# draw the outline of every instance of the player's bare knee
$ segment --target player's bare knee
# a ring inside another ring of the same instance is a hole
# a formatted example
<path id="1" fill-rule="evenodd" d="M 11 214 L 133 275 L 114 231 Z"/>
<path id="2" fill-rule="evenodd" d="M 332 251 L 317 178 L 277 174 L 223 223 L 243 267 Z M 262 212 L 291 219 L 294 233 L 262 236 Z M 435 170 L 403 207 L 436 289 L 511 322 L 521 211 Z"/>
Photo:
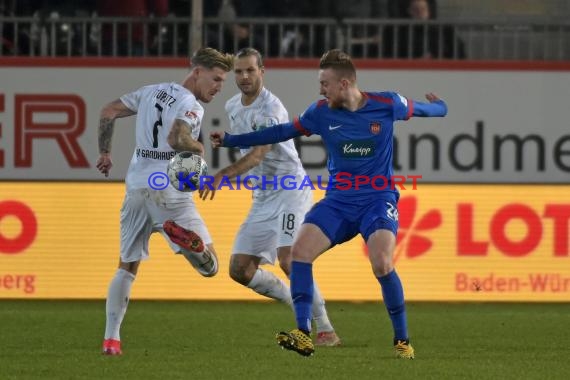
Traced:
<path id="1" fill-rule="evenodd" d="M 235 281 L 245 286 L 247 286 L 251 281 L 255 272 L 250 273 L 247 266 L 238 265 L 240 264 L 235 262 L 230 262 L 229 273 L 230 277 Z"/>
<path id="2" fill-rule="evenodd" d="M 291 249 L 291 260 L 294 261 L 300 261 L 305 262 L 309 261 L 312 262 L 307 255 L 306 249 L 305 249 L 300 245 L 294 245 Z"/>
<path id="3" fill-rule="evenodd" d="M 380 260 L 380 261 L 373 263 L 372 264 L 372 268 L 373 272 L 376 277 L 381 277 L 386 275 L 392 271 L 393 269 L 393 265 L 391 261 L 385 260 Z"/>
<path id="4" fill-rule="evenodd" d="M 138 274 L 137 273 L 140 262 L 141 261 L 127 262 L 122 262 L 122 260 L 119 264 L 119 268 L 129 272 L 134 275 Z"/>

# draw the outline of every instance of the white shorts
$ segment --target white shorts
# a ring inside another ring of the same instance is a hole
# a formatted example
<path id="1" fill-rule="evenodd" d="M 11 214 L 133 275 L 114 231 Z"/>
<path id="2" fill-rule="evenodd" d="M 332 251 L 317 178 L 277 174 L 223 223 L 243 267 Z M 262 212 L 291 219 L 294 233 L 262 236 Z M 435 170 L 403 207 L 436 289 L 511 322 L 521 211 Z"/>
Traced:
<path id="1" fill-rule="evenodd" d="M 305 188 L 301 191 L 282 191 L 277 196 L 266 202 L 254 202 L 245 221 L 240 227 L 231 254 L 244 254 L 261 257 L 260 264 L 275 263 L 278 248 L 292 245 L 296 233 L 303 222 L 305 215 L 312 206 L 312 192 L 309 188 Z"/>
<path id="2" fill-rule="evenodd" d="M 167 200 L 160 191 L 146 189 L 137 189 L 126 193 L 120 213 L 120 254 L 122 262 L 133 262 L 146 259 L 150 256 L 148 250 L 150 235 L 155 232 L 160 232 L 167 241 L 174 252 L 180 252 L 180 247 L 171 241 L 162 228 L 164 221 L 171 219 L 181 226 L 194 231 L 201 237 L 205 244 L 211 244 L 212 240 L 204 222 L 198 212 L 192 199 L 184 200 Z"/>

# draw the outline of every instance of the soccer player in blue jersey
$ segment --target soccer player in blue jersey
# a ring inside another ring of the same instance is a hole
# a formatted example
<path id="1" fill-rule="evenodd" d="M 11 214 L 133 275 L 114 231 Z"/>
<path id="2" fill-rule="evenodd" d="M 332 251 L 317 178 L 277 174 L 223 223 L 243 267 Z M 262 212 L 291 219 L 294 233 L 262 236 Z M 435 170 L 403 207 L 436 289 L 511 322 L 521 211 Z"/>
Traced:
<path id="1" fill-rule="evenodd" d="M 399 358 L 414 359 L 414 351 L 409 339 L 403 289 L 400 279 L 393 266 L 393 255 L 398 227 L 398 191 L 392 182 L 393 125 L 396 120 L 406 120 L 413 116 L 428 117 L 447 115 L 447 104 L 432 93 L 426 95 L 427 103 L 410 100 L 395 92 L 361 92 L 357 85 L 355 68 L 349 55 L 336 49 L 327 52 L 321 57 L 319 75 L 320 93 L 325 98 L 312 104 L 294 121 L 251 133 L 236 135 L 219 132 L 212 132 L 210 137 L 213 147 L 253 146 L 276 143 L 303 135 L 320 134 L 328 152 L 328 169 L 331 177 L 330 186 L 324 198 L 308 212 L 292 247 L 291 290 L 298 328 L 277 334 L 278 345 L 306 356 L 313 355 L 314 347 L 311 337 L 311 310 L 313 286 L 312 264 L 319 255 L 335 245 L 348 241 L 360 233 L 366 241 L 373 272 L 380 284 L 385 305 L 391 320 L 394 332 L 394 347 Z M 384 179 L 389 183 L 384 186 Z"/>

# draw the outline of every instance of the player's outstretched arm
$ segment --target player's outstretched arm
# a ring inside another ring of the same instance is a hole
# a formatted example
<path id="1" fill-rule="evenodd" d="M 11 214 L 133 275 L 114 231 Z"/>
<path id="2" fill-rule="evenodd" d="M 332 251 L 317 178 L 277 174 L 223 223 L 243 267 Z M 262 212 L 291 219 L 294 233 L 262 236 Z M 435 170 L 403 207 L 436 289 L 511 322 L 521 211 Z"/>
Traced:
<path id="1" fill-rule="evenodd" d="M 441 117 L 446 116 L 447 112 L 447 106 L 445 102 L 438 97 L 433 93 L 429 93 L 425 95 L 425 96 L 429 103 L 425 103 L 416 101 L 413 101 L 413 115 L 420 117 Z"/>
<path id="2" fill-rule="evenodd" d="M 210 138 L 213 147 L 227 147 L 254 146 L 272 144 L 288 140 L 303 135 L 300 131 L 295 128 L 292 122 L 281 124 L 269 128 L 244 134 L 232 135 L 228 133 L 212 132 Z"/>
<path id="3" fill-rule="evenodd" d="M 205 186 L 199 190 L 199 195 L 202 200 L 206 200 L 210 194 L 210 201 L 214 198 L 216 191 L 224 177 L 230 180 L 234 179 L 237 176 L 246 173 L 251 169 L 257 166 L 262 162 L 266 155 L 271 149 L 272 145 L 264 145 L 262 146 L 258 146 L 250 150 L 248 153 L 232 164 L 222 169 L 214 175 L 213 185 L 211 187 Z"/>

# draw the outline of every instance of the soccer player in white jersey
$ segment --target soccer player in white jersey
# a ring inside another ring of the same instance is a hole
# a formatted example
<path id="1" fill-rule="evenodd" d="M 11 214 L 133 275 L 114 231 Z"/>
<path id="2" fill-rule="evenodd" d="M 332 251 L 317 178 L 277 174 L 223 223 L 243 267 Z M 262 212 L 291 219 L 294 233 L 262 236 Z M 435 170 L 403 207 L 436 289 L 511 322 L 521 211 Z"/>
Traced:
<path id="1" fill-rule="evenodd" d="M 190 71 L 181 84 L 175 83 L 163 83 L 145 86 L 106 105 L 101 112 L 98 134 L 100 155 L 96 164 L 97 169 L 107 177 L 112 166 L 111 155 L 111 143 L 115 119 L 136 115 L 136 147 L 126 177 L 126 193 L 121 211 L 120 230 L 120 260 L 119 267 L 109 286 L 106 304 L 106 326 L 103 345 L 103 353 L 109 355 L 122 355 L 119 330 L 127 308 L 131 287 L 141 260 L 148 259 L 148 242 L 152 232 L 160 232 L 168 242 L 173 251 L 184 256 L 201 275 L 208 277 L 214 276 L 218 270 L 218 263 L 210 235 L 192 200 L 192 194 L 179 191 L 170 186 L 158 191 L 150 187 L 149 178 L 152 173 L 166 171 L 168 160 L 178 151 L 190 151 L 200 155 L 204 155 L 204 147 L 198 140 L 204 109 L 197 101 L 209 103 L 221 89 L 227 75 L 233 65 L 233 57 L 211 48 L 201 48 L 192 56 Z"/>
<path id="2" fill-rule="evenodd" d="M 283 302 L 292 307 L 293 303 L 289 287 L 279 278 L 272 273 L 260 268 L 260 264 L 275 264 L 276 257 L 284 273 L 289 276 L 291 261 L 291 248 L 294 236 L 302 222 L 305 214 L 312 207 L 312 190 L 306 186 L 301 190 L 286 190 L 278 187 L 283 176 L 288 176 L 299 185 L 306 176 L 293 141 L 291 140 L 282 143 L 241 149 L 241 159 L 219 171 L 214 177 L 212 189 L 205 185 L 200 192 L 201 199 L 213 198 L 217 189 L 223 178 L 232 179 L 239 175 L 246 173 L 261 179 L 251 187 L 261 187 L 253 191 L 253 203 L 246 219 L 240 228 L 234 244 L 230 261 L 230 275 L 232 279 L 260 294 Z M 231 132 L 238 134 L 259 130 L 288 121 L 288 112 L 278 98 L 263 86 L 264 67 L 260 53 L 252 48 L 245 48 L 236 53 L 234 65 L 235 80 L 240 92 L 227 102 L 225 108 L 229 118 Z M 336 346 L 341 343 L 329 320 L 323 299 L 316 285 L 312 307 L 317 333 L 316 345 Z M 273 177 L 279 178 L 277 184 L 273 183 Z"/>

